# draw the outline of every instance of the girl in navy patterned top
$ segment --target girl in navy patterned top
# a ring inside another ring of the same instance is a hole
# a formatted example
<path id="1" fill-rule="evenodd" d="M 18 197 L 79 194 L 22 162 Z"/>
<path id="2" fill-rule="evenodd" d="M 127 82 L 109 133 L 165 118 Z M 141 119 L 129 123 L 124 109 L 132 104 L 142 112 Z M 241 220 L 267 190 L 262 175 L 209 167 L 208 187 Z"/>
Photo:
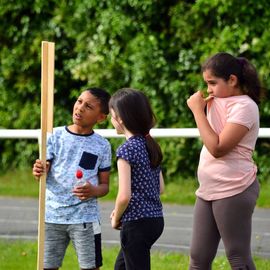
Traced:
<path id="1" fill-rule="evenodd" d="M 111 98 L 109 104 L 111 116 L 111 121 L 118 134 L 125 134 L 126 140 L 117 150 L 117 162 L 119 181 L 119 187 L 114 209 L 111 215 L 111 224 L 113 228 L 120 229 L 121 249 L 116 260 L 114 270 L 150 270 L 150 249 L 155 242 L 160 236 L 164 227 L 164 222 L 160 195 L 164 188 L 164 182 L 160 166 L 162 159 L 162 153 L 160 148 L 156 141 L 150 136 L 149 132 L 155 123 L 155 118 L 147 97 L 141 92 L 136 90 L 125 88 L 117 91 Z"/>

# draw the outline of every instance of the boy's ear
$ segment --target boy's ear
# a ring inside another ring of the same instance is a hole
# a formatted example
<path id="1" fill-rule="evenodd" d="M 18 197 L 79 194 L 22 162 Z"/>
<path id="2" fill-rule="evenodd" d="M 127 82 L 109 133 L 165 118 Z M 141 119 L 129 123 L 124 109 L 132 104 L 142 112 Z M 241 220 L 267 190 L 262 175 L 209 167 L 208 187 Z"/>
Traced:
<path id="1" fill-rule="evenodd" d="M 103 113 L 101 113 L 98 118 L 97 120 L 97 124 L 98 123 L 105 121 L 107 117 L 107 115 Z"/>

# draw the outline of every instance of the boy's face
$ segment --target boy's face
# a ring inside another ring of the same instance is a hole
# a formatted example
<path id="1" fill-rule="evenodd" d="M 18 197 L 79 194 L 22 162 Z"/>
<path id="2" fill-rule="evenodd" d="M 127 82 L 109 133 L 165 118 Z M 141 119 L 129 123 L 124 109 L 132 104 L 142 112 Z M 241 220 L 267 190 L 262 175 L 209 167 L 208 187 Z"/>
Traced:
<path id="1" fill-rule="evenodd" d="M 73 123 L 79 127 L 85 129 L 92 129 L 93 126 L 98 122 L 100 122 L 106 119 L 106 115 L 105 114 L 101 112 L 100 103 L 100 101 L 93 95 L 88 91 L 84 91 L 78 98 L 74 105 L 73 110 Z"/>

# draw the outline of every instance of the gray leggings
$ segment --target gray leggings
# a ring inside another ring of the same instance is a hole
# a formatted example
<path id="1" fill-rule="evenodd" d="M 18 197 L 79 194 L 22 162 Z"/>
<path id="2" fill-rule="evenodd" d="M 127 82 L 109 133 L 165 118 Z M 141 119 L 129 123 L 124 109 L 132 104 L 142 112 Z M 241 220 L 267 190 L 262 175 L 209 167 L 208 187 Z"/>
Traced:
<path id="1" fill-rule="evenodd" d="M 220 239 L 223 241 L 226 253 L 226 255 L 233 270 L 254 270 L 256 269 L 252 259 L 250 246 L 251 238 L 252 215 L 255 207 L 257 198 L 259 194 L 259 184 L 256 179 L 251 186 L 250 186 L 243 192 L 234 196 L 214 201 L 205 201 L 197 197 L 194 210 L 193 231 L 190 255 L 190 270 L 210 270 L 219 245 Z"/>

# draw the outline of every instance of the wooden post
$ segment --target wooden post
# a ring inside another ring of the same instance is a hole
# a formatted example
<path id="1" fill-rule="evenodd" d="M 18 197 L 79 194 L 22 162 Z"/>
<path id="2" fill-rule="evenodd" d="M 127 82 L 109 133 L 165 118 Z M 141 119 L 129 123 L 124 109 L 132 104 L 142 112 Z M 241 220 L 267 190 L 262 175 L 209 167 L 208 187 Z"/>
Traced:
<path id="1" fill-rule="evenodd" d="M 48 132 L 52 133 L 53 127 L 53 102 L 54 80 L 54 43 L 45 41 L 42 41 L 41 71 L 41 135 L 39 143 L 40 149 L 40 158 L 46 165 L 46 152 L 47 134 Z M 37 266 L 37 270 L 43 270 L 44 259 L 44 255 L 45 223 L 45 202 L 46 184 L 46 180 L 47 174 L 45 173 L 40 177 L 39 186 L 39 209 L 38 232 L 38 247 Z"/>

